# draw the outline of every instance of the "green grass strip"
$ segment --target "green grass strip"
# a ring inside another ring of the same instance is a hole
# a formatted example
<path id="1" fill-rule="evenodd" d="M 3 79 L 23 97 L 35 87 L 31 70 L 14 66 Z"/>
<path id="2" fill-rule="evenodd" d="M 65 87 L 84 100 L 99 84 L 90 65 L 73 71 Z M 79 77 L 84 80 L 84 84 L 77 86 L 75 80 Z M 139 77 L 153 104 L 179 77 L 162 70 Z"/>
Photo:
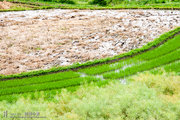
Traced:
<path id="1" fill-rule="evenodd" d="M 2 89 L 8 87 L 14 87 L 27 85 L 36 84 L 50 82 L 54 81 L 58 81 L 62 80 L 76 78 L 81 76 L 77 73 L 72 71 L 67 71 L 69 72 L 62 72 L 54 74 L 52 74 L 41 76 L 32 77 L 28 78 L 20 79 L 8 80 L 4 81 L 0 81 L 0 89 Z"/>
<path id="2" fill-rule="evenodd" d="M 82 69 L 78 70 L 78 72 L 80 72 L 90 75 L 95 75 L 100 74 L 105 72 L 114 70 L 122 68 L 125 64 L 129 64 L 133 62 L 131 61 L 128 59 L 128 61 L 127 59 L 125 63 L 124 61 L 119 63 L 119 62 L 107 64 L 98 65 L 98 66 L 89 67 Z"/>
<path id="3" fill-rule="evenodd" d="M 172 72 L 173 71 L 179 73 L 180 71 L 180 61 L 178 61 L 167 65 L 163 67 L 167 72 Z"/>
<path id="4" fill-rule="evenodd" d="M 162 55 L 164 55 L 177 49 L 180 48 L 180 35 L 178 35 L 173 38 L 174 39 L 168 40 L 168 41 L 157 48 L 147 52 L 144 54 L 142 54 L 139 56 L 138 57 L 144 60 L 150 60 L 158 57 Z"/>
<path id="5" fill-rule="evenodd" d="M 134 74 L 138 72 L 143 72 L 141 71 L 149 70 L 162 65 L 167 64 L 176 60 L 179 60 L 180 58 L 180 49 L 177 50 L 170 53 L 160 57 L 156 59 L 154 59 L 150 61 L 148 61 L 144 63 L 130 67 L 124 70 L 120 70 L 120 71 L 116 73 L 117 72 L 112 72 L 103 74 L 103 77 L 107 79 L 107 78 L 110 79 L 115 79 L 120 78 Z"/>
<path id="6" fill-rule="evenodd" d="M 83 82 L 87 82 L 88 83 L 93 81 L 97 81 L 101 79 L 99 79 L 94 77 L 85 77 L 81 78 L 76 78 L 60 81 L 53 82 L 40 84 L 31 85 L 27 86 L 23 86 L 11 88 L 0 89 L 0 96 L 3 95 L 18 94 L 22 93 L 31 92 L 46 90 L 50 90 L 55 89 L 64 88 L 72 86 L 76 86 L 82 84 Z"/>
<path id="7" fill-rule="evenodd" d="M 65 9 L 81 9 L 96 10 L 113 9 L 171 9 L 169 10 L 176 9 L 180 10 L 180 3 L 178 2 L 165 3 L 155 4 L 142 5 L 134 3 L 132 4 L 121 4 L 119 3 L 115 5 L 114 4 L 110 4 L 106 6 L 94 5 L 90 5 L 87 0 L 86 2 L 84 1 L 82 5 L 81 3 L 83 2 L 81 1 L 72 0 L 76 3 L 74 4 L 68 4 L 60 3 L 52 1 L 30 0 L 16 0 L 16 2 L 22 3 L 28 5 L 34 5 L 34 7 L 32 8 L 27 7 L 25 8 L 19 8 L 5 9 L 1 9 L 0 12 L 14 11 L 31 10 L 48 9 L 58 9 L 56 8 Z M 12 2 L 15 0 L 6 0 Z"/>
<path id="8" fill-rule="evenodd" d="M 178 60 L 173 62 L 172 62 L 168 64 L 158 67 L 149 71 L 150 73 L 155 74 L 160 74 L 165 72 L 163 71 L 164 70 L 167 72 L 174 72 L 178 75 L 180 75 L 180 60 Z M 163 69 L 162 71 L 162 67 Z"/>
<path id="9" fill-rule="evenodd" d="M 110 64 L 105 64 L 97 66 L 89 67 L 82 69 L 79 70 L 79 72 L 81 72 L 85 73 L 89 75 L 94 75 L 99 74 L 110 71 L 122 68 L 124 65 L 137 64 L 146 60 L 151 60 L 166 54 L 168 54 L 168 53 L 173 51 L 179 48 L 180 48 L 180 35 L 175 36 L 173 39 L 168 40 L 166 43 L 165 43 L 158 47 L 154 49 L 143 53 L 133 57 L 134 58 L 130 58 L 123 60 L 122 60 L 118 62 Z"/>
<path id="10" fill-rule="evenodd" d="M 0 101 L 6 100 L 6 101 L 11 103 L 14 102 L 21 97 L 33 99 L 38 99 L 38 98 L 43 96 L 46 100 L 52 100 L 56 94 L 61 92 L 62 91 L 61 87 L 60 89 L 56 89 L 43 91 L 30 92 L 18 94 L 4 95 L 0 96 Z M 78 86 L 71 86 L 63 89 L 67 89 L 68 91 L 72 91 L 72 92 L 76 90 L 76 89 L 80 87 Z"/>
<path id="11" fill-rule="evenodd" d="M 38 99 L 43 96 L 43 98 L 45 98 L 47 100 L 54 100 L 54 96 L 58 94 L 56 93 L 61 93 L 62 89 L 61 87 L 59 90 L 59 88 L 57 89 L 48 90 L 42 91 L 30 92 L 18 94 L 4 95 L 0 96 L 0 101 L 6 100 L 6 101 L 11 103 L 16 102 L 16 100 L 20 98 L 21 97 L 33 99 L 35 100 Z M 109 83 L 112 80 L 105 80 L 101 81 L 101 80 L 97 82 L 92 83 L 95 85 L 99 86 L 103 86 Z M 77 90 L 80 86 L 72 86 L 64 88 L 63 89 L 69 90 L 67 91 L 73 92 Z"/>

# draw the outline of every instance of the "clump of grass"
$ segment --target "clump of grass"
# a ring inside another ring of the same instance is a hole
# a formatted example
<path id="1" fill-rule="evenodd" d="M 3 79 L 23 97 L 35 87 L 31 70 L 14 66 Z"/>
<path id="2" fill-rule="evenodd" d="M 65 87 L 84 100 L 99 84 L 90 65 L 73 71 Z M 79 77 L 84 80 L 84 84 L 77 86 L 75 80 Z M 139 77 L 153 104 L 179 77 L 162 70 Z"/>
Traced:
<path id="1" fill-rule="evenodd" d="M 55 2 L 68 4 L 75 4 L 75 2 L 71 0 L 54 0 Z"/>
<path id="2" fill-rule="evenodd" d="M 106 0 L 92 0 L 94 1 L 90 1 L 89 4 L 97 4 L 101 6 L 106 6 L 108 4 Z"/>
<path id="3" fill-rule="evenodd" d="M 41 1 L 50 2 L 54 2 L 61 3 L 70 4 L 74 4 L 76 3 L 72 0 L 43 0 Z"/>
<path id="4" fill-rule="evenodd" d="M 155 73 L 157 74 L 151 74 L 148 72 L 142 73 L 136 76 L 133 76 L 133 80 L 137 81 L 138 82 L 145 83 L 148 88 L 152 88 L 156 90 L 160 96 L 161 96 L 167 100 L 169 100 L 175 102 L 175 101 L 177 102 L 180 97 L 180 76 L 179 76 L 174 73 L 167 73 L 162 70 L 158 71 L 159 74 Z"/>
<path id="5" fill-rule="evenodd" d="M 105 119 L 112 120 L 116 119 L 121 120 L 125 120 L 144 119 L 149 120 L 158 119 L 169 120 L 167 119 L 175 120 L 179 119 L 179 112 L 180 108 L 178 107 L 180 103 L 179 102 L 175 103 L 170 103 L 166 101 L 159 97 L 159 92 L 164 94 L 163 90 L 168 87 L 166 85 L 170 83 L 166 81 L 176 80 L 175 84 L 179 80 L 179 76 L 175 76 L 174 74 L 169 74 L 153 75 L 149 73 L 147 74 L 141 74 L 133 78 L 135 80 L 123 86 L 119 81 L 115 81 L 108 84 L 104 86 L 99 87 L 94 84 L 81 86 L 77 91 L 73 92 L 68 92 L 67 90 L 63 90 L 61 93 L 56 95 L 53 100 L 49 101 L 44 99 L 43 94 L 38 100 L 34 100 L 21 98 L 15 103 L 0 102 L 0 110 L 3 111 L 8 110 L 9 113 L 22 113 L 25 111 L 39 111 L 41 116 L 45 116 L 49 119 L 76 120 L 84 120 L 88 119 L 93 120 L 103 120 Z M 177 86 L 173 87 L 174 83 L 169 85 L 175 89 L 172 90 L 176 93 L 179 89 Z M 165 80 L 165 83 L 162 82 Z"/>
<path id="6" fill-rule="evenodd" d="M 128 5 L 126 4 L 133 5 L 141 5 L 152 4 L 167 3 L 171 1 L 167 0 L 93 0 L 89 3 L 92 4 L 98 4 L 102 6 L 111 5 Z M 173 0 L 170 2 L 179 2 L 177 0 Z"/>

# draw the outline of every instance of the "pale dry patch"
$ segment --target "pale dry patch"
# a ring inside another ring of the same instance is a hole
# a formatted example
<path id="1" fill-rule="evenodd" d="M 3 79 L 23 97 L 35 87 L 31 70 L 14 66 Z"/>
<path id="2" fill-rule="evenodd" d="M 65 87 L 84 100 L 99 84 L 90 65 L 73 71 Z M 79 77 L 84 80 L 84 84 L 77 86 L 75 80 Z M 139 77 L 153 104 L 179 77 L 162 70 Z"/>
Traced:
<path id="1" fill-rule="evenodd" d="M 9 74 L 41 69 L 47 69 L 56 66 L 60 66 L 69 65 L 77 62 L 81 63 L 90 60 L 98 59 L 106 57 L 109 57 L 126 52 L 133 49 L 141 47 L 163 33 L 175 28 L 175 27 L 180 26 L 180 11 L 142 10 L 98 10 L 94 11 L 88 10 L 40 10 L 38 11 L 32 11 L 12 12 L 0 13 L 0 74 Z"/>
<path id="2" fill-rule="evenodd" d="M 2 2 L 0 2 L 0 9 L 10 9 L 12 5 L 12 3 L 8 2 L 5 0 Z"/>

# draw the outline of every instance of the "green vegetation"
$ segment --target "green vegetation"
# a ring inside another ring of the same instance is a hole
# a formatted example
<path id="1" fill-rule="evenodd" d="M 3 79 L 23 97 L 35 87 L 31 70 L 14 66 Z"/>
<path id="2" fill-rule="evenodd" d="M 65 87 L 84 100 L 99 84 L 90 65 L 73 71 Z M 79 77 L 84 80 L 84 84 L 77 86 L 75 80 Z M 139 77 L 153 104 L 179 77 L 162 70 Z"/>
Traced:
<path id="1" fill-rule="evenodd" d="M 79 85 L 86 83 L 97 82 L 97 84 L 102 85 L 107 83 L 115 79 L 118 79 L 133 75 L 140 72 L 151 70 L 153 74 L 157 72 L 159 67 L 163 68 L 167 71 L 174 71 L 179 75 L 180 67 L 180 42 L 179 44 L 180 37 L 179 33 L 180 28 L 171 31 L 161 36 L 157 39 L 143 47 L 142 48 L 136 49 L 122 55 L 116 56 L 112 58 L 108 58 L 91 62 L 88 62 L 84 64 L 76 64 L 73 66 L 69 66 L 65 68 L 56 68 L 48 70 L 20 74 L 18 75 L 2 76 L 0 83 L 0 100 L 7 100 L 12 102 L 13 100 L 18 98 L 19 94 L 24 94 L 24 96 L 31 94 L 33 99 L 34 97 L 33 95 L 35 91 L 39 96 L 42 91 L 47 91 L 46 98 L 51 99 L 53 95 L 55 95 L 57 90 L 60 92 L 62 88 L 66 88 L 72 91 L 76 90 Z M 86 67 L 77 69 L 73 71 L 67 69 L 73 69 L 78 67 Z M 105 63 L 110 62 L 111 63 L 97 65 L 97 63 Z M 95 64 L 96 62 L 96 66 L 92 66 L 88 67 L 87 66 Z M 62 72 L 58 72 L 60 70 L 67 70 Z M 57 72 L 57 73 L 49 74 L 52 72 Z M 33 77 L 31 75 L 39 75 Z M 25 77 L 24 79 L 20 77 Z M 20 80 L 16 78 L 21 78 Z M 11 78 L 12 79 L 7 79 L 7 78 Z"/>
<path id="2" fill-rule="evenodd" d="M 124 70 L 120 70 L 119 72 L 114 72 L 114 71 L 112 72 L 103 74 L 103 77 L 106 78 L 111 78 L 115 79 L 124 77 L 130 75 L 134 74 L 138 72 L 141 72 L 147 70 L 152 69 L 154 68 L 162 65 L 167 64 L 180 59 L 180 49 L 178 49 L 178 50 L 168 54 L 164 56 L 160 57 L 157 58 L 141 64 L 135 65 Z"/>
<path id="3" fill-rule="evenodd" d="M 180 61 L 176 61 L 178 62 L 175 62 L 165 66 L 164 69 L 167 71 L 171 71 L 169 72 L 173 71 L 176 71 L 179 75 L 180 73 Z"/>
<path id="4" fill-rule="evenodd" d="M 0 85 L 0 89 L 2 89 L 8 87 L 13 87 L 22 86 L 36 84 L 43 83 L 52 82 L 64 80 L 75 78 L 78 78 L 80 75 L 77 73 L 70 71 L 68 72 L 62 72 L 55 74 L 51 74 L 42 76 L 30 77 L 31 78 L 18 79 L 10 80 L 2 81 Z"/>
<path id="5" fill-rule="evenodd" d="M 55 9 L 59 8 L 64 9 L 153 9 L 180 9 L 180 1 L 178 0 L 6 0 L 8 1 L 16 3 L 24 4 L 25 6 L 26 7 L 13 7 L 10 9 L 0 10 L 1 11 L 15 11 L 28 10 L 47 9 Z M 32 6 L 27 6 L 25 5 L 30 5 Z"/>
<path id="6" fill-rule="evenodd" d="M 73 92 L 77 90 L 81 85 L 76 85 L 78 86 L 73 86 L 67 87 L 62 89 L 62 88 L 53 89 L 49 90 L 47 89 L 43 91 L 38 91 L 23 93 L 19 94 L 5 95 L 0 96 L 0 101 L 6 100 L 8 102 L 12 103 L 16 102 L 19 98 L 23 96 L 24 98 L 28 98 L 29 100 L 29 98 L 33 100 L 37 100 L 41 97 L 43 96 L 43 98 L 49 101 L 53 100 L 55 95 L 58 94 L 60 94 L 63 89 L 65 89 L 71 92 Z M 102 81 L 94 82 L 94 84 L 98 86 L 102 86 L 108 83 L 111 80 L 104 80 Z M 84 80 L 81 84 L 85 83 L 87 84 L 86 80 L 85 82 Z"/>
<path id="7" fill-rule="evenodd" d="M 145 72 L 145 73 L 134 76 L 128 79 L 131 81 L 124 85 L 118 81 L 114 81 L 110 83 L 103 86 L 99 87 L 94 83 L 90 85 L 84 85 L 79 88 L 74 92 L 70 92 L 66 90 L 62 90 L 60 94 L 56 94 L 50 101 L 45 98 L 43 93 L 38 99 L 34 100 L 28 98 L 20 97 L 16 102 L 10 103 L 3 101 L 0 102 L 0 110 L 5 112 L 7 109 L 9 114 L 14 113 L 35 112 L 39 112 L 41 117 L 42 115 L 48 119 L 78 120 L 80 119 L 84 120 L 88 119 L 93 120 L 102 119 L 115 120 L 113 119 L 123 120 L 144 119 L 149 120 L 156 119 L 161 120 L 166 120 L 170 119 L 172 120 L 176 120 L 180 119 L 179 109 L 180 101 L 180 90 L 179 77 L 173 73 L 162 72 L 162 74 L 150 74 L 149 72 Z M 0 118 L 4 120 L 3 114 L 0 114 Z"/>
<path id="8" fill-rule="evenodd" d="M 4 111 L 8 110 L 8 113 L 12 113 L 39 112 L 42 117 L 44 116 L 49 119 L 77 120 L 81 119 L 84 120 L 88 119 L 93 120 L 105 119 L 112 120 L 116 119 L 121 120 L 130 120 L 141 119 L 152 120 L 156 119 L 161 120 L 180 120 L 180 81 L 180 32 L 180 26 L 174 30 L 168 32 L 151 42 L 141 48 L 136 49 L 124 54 L 119 55 L 109 58 L 91 61 L 81 64 L 77 63 L 66 67 L 57 67 L 47 70 L 42 70 L 4 76 L 0 74 L 0 110 Z M 1 11 L 32 10 L 38 9 L 67 8 L 72 9 L 76 8 L 81 9 L 115 9 L 138 8 L 149 9 L 153 8 L 160 9 L 180 9 L 180 0 L 123 0 L 15 0 L 8 0 L 17 4 L 20 3 L 30 6 L 26 7 L 13 7 L 8 10 L 0 10 Z M 0 119 L 4 119 L 3 114 L 0 114 Z M 41 48 L 36 48 L 37 50 Z M 18 120 L 19 118 L 14 118 Z"/>
<path id="9" fill-rule="evenodd" d="M 46 118 L 51 119 L 77 120 L 82 119 L 82 120 L 89 119 L 93 120 L 106 119 L 116 119 L 120 120 L 139 119 L 143 119 L 150 120 L 155 119 L 176 120 L 180 119 L 180 82 L 179 84 L 180 76 L 180 27 L 163 35 L 151 42 L 141 48 L 133 50 L 127 53 L 109 58 L 93 61 L 82 64 L 75 64 L 71 66 L 54 68 L 49 70 L 44 70 L 6 76 L 1 76 L 0 81 L 0 110 L 4 111 L 8 110 L 8 113 L 14 113 L 35 112 L 39 112 L 41 117 L 45 116 Z M 0 114 L 0 119 L 4 119 L 3 114 Z"/>
<path id="10" fill-rule="evenodd" d="M 175 2 L 180 2 L 177 0 L 171 0 L 173 1 L 165 0 L 93 0 L 89 3 L 93 4 L 97 4 L 102 6 L 109 5 L 115 5 L 120 4 L 127 5 L 125 4 L 132 5 L 136 5 L 134 4 L 139 5 L 145 5 L 149 4 L 147 5 L 152 4 L 164 3 Z"/>
<path id="11" fill-rule="evenodd" d="M 18 86 L 7 88 L 0 89 L 0 96 L 3 95 L 7 95 L 21 93 L 29 92 L 33 92 L 43 90 L 48 90 L 55 89 L 64 88 L 72 86 L 76 86 L 86 82 L 88 83 L 94 81 L 99 81 L 100 79 L 93 77 L 82 77 L 80 78 L 74 78 L 66 80 L 56 81 L 54 81 L 46 83 L 34 84 L 30 85 Z M 18 85 L 18 82 L 22 82 L 20 81 L 17 82 Z"/>

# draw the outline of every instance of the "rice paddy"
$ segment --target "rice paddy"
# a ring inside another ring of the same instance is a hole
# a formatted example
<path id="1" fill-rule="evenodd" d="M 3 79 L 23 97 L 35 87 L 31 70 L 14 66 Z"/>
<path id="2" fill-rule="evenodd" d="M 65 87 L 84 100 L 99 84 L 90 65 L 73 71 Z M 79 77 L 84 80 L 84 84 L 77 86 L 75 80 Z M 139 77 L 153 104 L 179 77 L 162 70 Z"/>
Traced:
<path id="1" fill-rule="evenodd" d="M 0 79 L 0 99 L 3 100 L 4 98 L 9 99 L 14 95 L 22 94 L 31 93 L 39 91 L 52 91 L 59 90 L 63 88 L 68 88 L 73 89 L 77 87 L 82 84 L 86 83 L 97 82 L 98 84 L 105 83 L 112 80 L 120 80 L 127 77 L 143 71 L 154 70 L 157 68 L 161 67 L 168 71 L 173 71 L 179 74 L 180 70 L 178 66 L 180 65 L 180 41 L 179 43 L 180 37 L 180 28 L 176 28 L 175 30 L 166 33 L 159 38 L 145 46 L 139 50 L 141 52 L 133 52 L 138 50 L 136 49 L 129 52 L 130 54 L 125 57 L 120 57 L 113 60 L 108 60 L 103 63 L 98 64 L 96 63 L 84 67 L 79 67 L 72 69 L 66 69 L 61 72 L 56 71 L 55 73 L 42 73 L 46 75 L 40 75 L 32 76 L 32 73 L 29 77 L 23 76 L 2 76 Z"/>

